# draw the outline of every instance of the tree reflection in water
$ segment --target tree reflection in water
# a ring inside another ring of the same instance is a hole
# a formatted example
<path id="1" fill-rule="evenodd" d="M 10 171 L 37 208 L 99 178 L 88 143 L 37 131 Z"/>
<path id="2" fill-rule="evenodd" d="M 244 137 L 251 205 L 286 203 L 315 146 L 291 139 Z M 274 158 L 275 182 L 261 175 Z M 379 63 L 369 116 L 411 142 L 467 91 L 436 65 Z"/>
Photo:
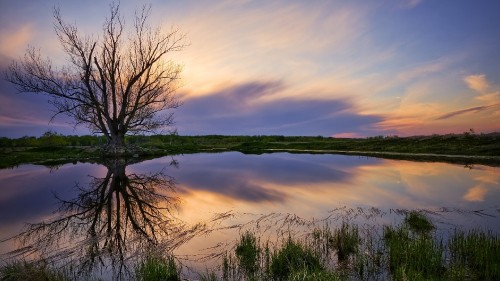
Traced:
<path id="1" fill-rule="evenodd" d="M 144 174 L 126 173 L 126 166 L 132 162 L 124 159 L 112 159 L 102 163 L 108 168 L 105 178 L 93 177 L 86 188 L 77 184 L 78 196 L 71 200 L 60 199 L 60 206 L 52 218 L 47 221 L 31 224 L 18 236 L 24 247 L 15 254 L 40 256 L 51 261 L 68 262 L 77 265 L 79 274 L 89 274 L 97 268 L 110 267 L 112 273 L 115 277 L 130 273 L 131 268 L 145 251 L 153 248 L 168 252 L 193 237 L 197 231 L 201 231 L 200 227 L 189 228 L 171 215 L 179 202 L 175 195 L 175 182 L 173 178 L 163 173 Z"/>

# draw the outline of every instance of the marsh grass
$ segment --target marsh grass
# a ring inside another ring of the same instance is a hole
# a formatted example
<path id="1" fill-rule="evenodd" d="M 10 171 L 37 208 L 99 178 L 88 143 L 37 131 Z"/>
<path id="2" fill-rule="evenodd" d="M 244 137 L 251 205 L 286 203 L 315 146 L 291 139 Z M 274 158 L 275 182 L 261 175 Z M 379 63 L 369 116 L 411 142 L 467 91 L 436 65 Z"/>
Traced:
<path id="1" fill-rule="evenodd" d="M 136 274 L 137 280 L 144 281 L 164 280 L 167 281 L 181 281 L 179 271 L 174 259 L 173 256 L 164 257 L 158 254 L 153 254 L 146 257 L 138 266 L 136 270 Z"/>
<path id="2" fill-rule="evenodd" d="M 360 241 L 360 237 L 358 232 L 358 228 L 356 225 L 352 225 L 345 222 L 344 221 L 339 229 L 335 229 L 332 244 L 333 242 L 333 247 L 336 251 L 339 263 L 346 262 L 349 257 L 357 252 L 359 245 Z"/>
<path id="3" fill-rule="evenodd" d="M 310 248 L 302 243 L 292 240 L 290 237 L 284 244 L 282 248 L 277 250 L 273 255 L 271 259 L 270 270 L 270 275 L 273 280 L 288 280 L 289 276 L 295 271 L 318 272 L 324 269 L 317 254 Z"/>
<path id="4" fill-rule="evenodd" d="M 338 224 L 325 224 L 321 227 L 314 227 L 302 234 L 289 228 L 289 232 L 277 234 L 276 239 L 255 229 L 251 231 L 242 231 L 238 238 L 221 251 L 220 259 L 213 267 L 207 268 L 204 273 L 196 275 L 198 280 L 212 281 L 217 280 L 304 280 L 453 280 L 500 280 L 500 241 L 498 234 L 476 230 L 465 232 L 456 231 L 444 236 L 438 236 L 436 227 L 426 215 L 416 212 L 406 212 L 398 225 L 374 225 L 369 227 L 344 220 Z M 181 280 L 181 268 L 186 268 L 172 254 L 148 252 L 146 257 L 135 265 L 135 280 Z M 0 266 L 0 281 L 21 280 L 72 280 L 59 269 L 54 269 L 44 262 L 30 263 L 20 261 Z"/>
<path id="5" fill-rule="evenodd" d="M 343 280 L 339 276 L 333 273 L 326 270 L 317 270 L 313 271 L 303 270 L 296 270 L 298 271 L 293 271 L 290 275 L 286 280 L 291 281 L 338 281 Z"/>
<path id="6" fill-rule="evenodd" d="M 260 258 L 261 250 L 255 235 L 250 232 L 245 232 L 241 237 L 236 247 L 235 252 L 238 262 L 239 267 L 244 271 L 246 276 L 250 279 L 253 279 L 259 269 L 259 262 Z"/>
<path id="7" fill-rule="evenodd" d="M 423 278 L 441 278 L 444 274 L 445 270 L 443 256 L 443 246 L 427 235 L 413 235 L 405 225 L 395 227 L 386 226 L 384 230 L 384 240 L 387 250 L 389 270 L 397 280 L 411 280 Z"/>
<path id="8" fill-rule="evenodd" d="M 482 232 L 478 230 L 473 230 L 467 233 L 461 232 L 455 232 L 451 238 L 448 245 L 449 249 L 451 267 L 455 270 L 454 274 L 466 279 L 487 280 L 500 280 L 500 240 L 497 236 L 490 232 Z"/>
<path id="9" fill-rule="evenodd" d="M 219 280 L 217 275 L 215 271 L 208 271 L 207 269 L 207 272 L 199 274 L 199 280 L 202 281 L 217 281 Z"/>
<path id="10" fill-rule="evenodd" d="M 396 227 L 388 226 L 384 226 L 384 243 L 386 248 L 388 265 L 389 271 L 395 280 L 441 280 L 445 275 L 446 271 L 444 257 L 444 248 L 441 241 L 432 236 L 432 230 L 436 229 L 431 221 L 423 214 L 417 211 L 409 211 L 405 216 L 403 223 Z"/>
<path id="11" fill-rule="evenodd" d="M 16 281 L 18 280 L 33 281 L 45 280 L 43 281 L 67 281 L 71 280 L 63 271 L 55 269 L 49 266 L 43 261 L 36 262 L 18 261 L 17 261 L 3 265 L 0 269 L 0 281 Z"/>
<path id="12" fill-rule="evenodd" d="M 412 231 L 413 231 L 420 234 L 427 234 L 435 228 L 431 221 L 423 214 L 417 211 L 410 211 L 406 216 L 404 221 Z"/>

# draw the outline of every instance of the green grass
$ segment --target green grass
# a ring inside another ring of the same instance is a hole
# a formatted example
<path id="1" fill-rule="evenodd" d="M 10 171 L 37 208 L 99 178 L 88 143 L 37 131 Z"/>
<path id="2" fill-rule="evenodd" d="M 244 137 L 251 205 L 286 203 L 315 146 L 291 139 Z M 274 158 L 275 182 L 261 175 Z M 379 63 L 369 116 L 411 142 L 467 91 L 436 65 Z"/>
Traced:
<path id="1" fill-rule="evenodd" d="M 318 257 L 314 252 L 314 251 L 307 246 L 290 238 L 285 243 L 282 248 L 277 251 L 271 258 L 270 273 L 272 280 L 288 280 L 292 273 L 297 271 L 316 272 L 321 271 L 324 269 Z"/>
<path id="2" fill-rule="evenodd" d="M 347 261 L 349 257 L 357 252 L 360 240 L 358 229 L 356 225 L 352 225 L 345 222 L 343 222 L 340 228 L 335 230 L 332 243 L 333 248 L 337 251 L 337 257 L 339 262 L 343 262 Z"/>
<path id="3" fill-rule="evenodd" d="M 287 280 L 290 281 L 338 281 L 343 280 L 339 276 L 333 273 L 326 270 L 318 270 L 310 271 L 302 269 L 302 270 L 293 271 L 290 275 Z"/>
<path id="4" fill-rule="evenodd" d="M 178 269 L 174 259 L 172 256 L 164 257 L 158 254 L 154 254 L 146 257 L 137 267 L 136 272 L 137 280 L 142 281 L 154 281 L 158 280 L 171 281 L 180 281 L 179 269 Z"/>
<path id="5" fill-rule="evenodd" d="M 467 233 L 461 232 L 456 232 L 451 238 L 448 247 L 449 247 L 451 262 L 451 266 L 456 269 L 461 269 L 457 271 L 467 279 L 472 278 L 476 280 L 500 280 L 500 239 L 491 233 L 487 233 L 476 230 Z"/>
<path id="6" fill-rule="evenodd" d="M 0 149 L 0 156 L 2 160 L 0 162 L 0 168 L 5 168 L 15 166 L 21 164 L 28 163 L 45 165 L 51 167 L 57 166 L 68 163 L 75 163 L 78 161 L 87 161 L 99 158 L 99 154 L 96 153 L 94 149 L 88 148 L 57 147 L 48 148 L 47 147 L 36 147 L 32 148 L 23 148 L 5 149 L 7 148 Z"/>
<path id="7" fill-rule="evenodd" d="M 405 220 L 405 222 L 411 230 L 420 234 L 427 234 L 434 229 L 434 226 L 430 220 L 423 214 L 417 211 L 411 211 L 406 215 Z"/>
<path id="8" fill-rule="evenodd" d="M 239 267 L 242 268 L 248 278 L 253 279 L 258 270 L 259 264 L 260 254 L 261 250 L 257 242 L 255 235 L 249 232 L 245 232 L 241 237 L 239 242 L 236 247 L 235 252 L 238 262 Z"/>
<path id="9" fill-rule="evenodd" d="M 395 228 L 387 226 L 384 230 L 384 240 L 387 250 L 389 269 L 395 280 L 411 280 L 418 279 L 422 280 L 429 279 L 439 279 L 443 277 L 445 270 L 443 256 L 443 248 L 440 244 L 430 237 L 426 235 L 413 235 L 405 225 Z"/>
<path id="10" fill-rule="evenodd" d="M 219 280 L 217 274 L 213 271 L 209 272 L 199 274 L 199 280 L 202 281 L 215 281 Z"/>
<path id="11" fill-rule="evenodd" d="M 72 280 L 67 276 L 63 272 L 50 267 L 43 262 L 38 262 L 32 263 L 25 261 L 17 261 L 10 263 L 6 264 L 0 267 L 0 281 L 41 281 L 39 280 L 47 281 L 67 281 Z"/>

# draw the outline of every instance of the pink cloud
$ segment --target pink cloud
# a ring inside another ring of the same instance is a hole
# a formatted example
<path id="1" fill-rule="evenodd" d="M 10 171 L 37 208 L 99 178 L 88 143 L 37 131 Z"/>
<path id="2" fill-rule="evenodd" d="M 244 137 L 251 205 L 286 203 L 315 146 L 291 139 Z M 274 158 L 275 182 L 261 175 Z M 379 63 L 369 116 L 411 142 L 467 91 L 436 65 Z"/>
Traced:
<path id="1" fill-rule="evenodd" d="M 360 138 L 365 137 L 365 136 L 359 133 L 355 132 L 342 132 L 344 133 L 339 133 L 332 135 L 332 137 L 339 138 Z"/>

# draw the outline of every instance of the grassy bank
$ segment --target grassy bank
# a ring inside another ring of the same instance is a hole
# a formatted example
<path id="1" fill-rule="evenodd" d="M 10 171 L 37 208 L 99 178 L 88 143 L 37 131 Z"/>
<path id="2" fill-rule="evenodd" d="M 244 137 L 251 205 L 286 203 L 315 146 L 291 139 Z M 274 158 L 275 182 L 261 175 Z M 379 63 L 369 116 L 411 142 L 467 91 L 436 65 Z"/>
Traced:
<path id="1" fill-rule="evenodd" d="M 484 134 L 477 134 L 466 133 L 462 134 L 407 137 L 373 137 L 360 139 L 315 137 L 273 136 L 224 136 L 218 135 L 196 136 L 163 135 L 143 136 L 129 136 L 125 139 L 128 145 L 140 148 L 143 155 L 158 156 L 187 153 L 230 151 L 255 154 L 278 152 L 307 153 L 338 153 L 399 159 L 456 162 L 463 164 L 471 164 L 475 163 L 494 164 L 500 163 L 500 133 Z M 62 162 L 84 161 L 90 158 L 99 158 L 102 152 L 99 148 L 105 141 L 104 137 L 92 136 L 66 136 L 50 133 L 38 138 L 32 137 L 25 137 L 17 139 L 0 138 L 0 152 L 1 160 L 0 167 L 4 168 L 24 163 Z"/>
<path id="2" fill-rule="evenodd" d="M 497 234 L 485 231 L 475 230 L 464 232 L 456 230 L 443 237 L 437 234 L 434 225 L 423 212 L 412 211 L 407 213 L 403 221 L 397 225 L 383 225 L 371 231 L 362 231 L 361 226 L 345 221 L 336 226 L 326 225 L 312 229 L 306 236 L 294 237 L 291 231 L 279 241 L 268 240 L 258 233 L 243 231 L 232 247 L 221 252 L 219 264 L 198 273 L 195 280 L 500 280 L 500 238 Z M 180 280 L 187 277 L 183 275 L 183 260 L 177 258 L 170 253 L 149 252 L 146 256 L 139 260 L 129 275 L 131 280 Z M 40 276 L 48 280 L 73 280 L 75 275 L 66 269 L 57 269 L 39 261 L 32 263 L 18 261 L 0 267 L 0 280 L 19 280 L 28 276 Z M 89 275 L 90 280 L 98 280 Z"/>

